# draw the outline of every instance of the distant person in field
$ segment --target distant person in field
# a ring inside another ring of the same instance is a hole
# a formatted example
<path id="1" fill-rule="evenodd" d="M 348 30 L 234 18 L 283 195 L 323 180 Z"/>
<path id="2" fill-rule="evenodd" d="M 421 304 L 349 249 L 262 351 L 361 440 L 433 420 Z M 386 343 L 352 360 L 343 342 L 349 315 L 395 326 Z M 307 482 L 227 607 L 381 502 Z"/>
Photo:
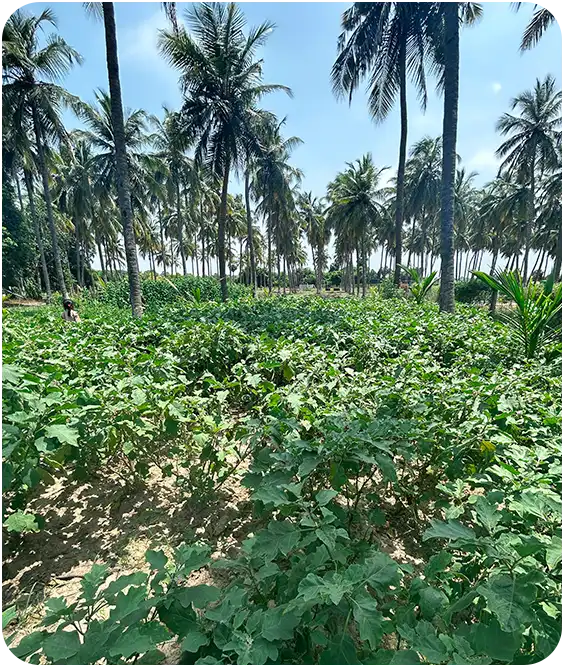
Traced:
<path id="1" fill-rule="evenodd" d="M 80 318 L 78 314 L 74 309 L 74 304 L 72 300 L 66 299 L 63 303 L 64 310 L 62 316 L 63 320 L 67 321 L 80 322 Z"/>

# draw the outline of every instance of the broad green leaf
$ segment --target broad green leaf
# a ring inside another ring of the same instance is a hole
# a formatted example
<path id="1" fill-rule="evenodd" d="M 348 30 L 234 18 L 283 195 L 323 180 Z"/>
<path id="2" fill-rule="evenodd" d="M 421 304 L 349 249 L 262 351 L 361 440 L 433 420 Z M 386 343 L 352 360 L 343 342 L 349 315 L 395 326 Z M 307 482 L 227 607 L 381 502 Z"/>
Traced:
<path id="1" fill-rule="evenodd" d="M 45 638 L 50 635 L 44 631 L 36 631 L 24 637 L 16 647 L 11 647 L 10 650 L 14 655 L 22 660 L 34 654 L 41 649 Z"/>
<path id="2" fill-rule="evenodd" d="M 286 504 L 290 502 L 287 496 L 281 488 L 268 485 L 262 485 L 252 493 L 251 498 L 254 500 L 258 500 L 266 504 L 272 504 L 277 507 Z"/>
<path id="3" fill-rule="evenodd" d="M 206 635 L 201 632 L 197 630 L 191 630 L 185 637 L 183 641 L 181 646 L 182 650 L 192 653 L 196 653 L 201 647 L 206 645 L 209 643 L 209 639 Z"/>
<path id="4" fill-rule="evenodd" d="M 422 589 L 419 593 L 419 604 L 423 617 L 429 620 L 432 620 L 434 616 L 448 605 L 448 598 L 440 589 L 429 586 Z"/>
<path id="5" fill-rule="evenodd" d="M 163 551 L 147 550 L 145 554 L 145 558 L 150 565 L 152 570 L 160 570 L 164 569 L 168 560 L 167 556 L 165 555 Z"/>
<path id="6" fill-rule="evenodd" d="M 375 650 L 379 644 L 384 633 L 383 628 L 383 616 L 377 608 L 377 604 L 375 599 L 369 596 L 354 597 L 352 603 L 353 615 L 358 625 L 359 636 L 362 641 L 367 641 L 371 649 Z"/>
<path id="7" fill-rule="evenodd" d="M 331 500 L 338 495 L 336 491 L 332 490 L 320 490 L 316 495 L 316 500 L 319 505 L 322 506 L 326 505 Z"/>
<path id="8" fill-rule="evenodd" d="M 131 574 L 118 577 L 115 581 L 111 582 L 103 592 L 103 596 L 107 599 L 115 595 L 124 589 L 130 586 L 138 586 L 145 583 L 147 580 L 147 575 L 142 572 L 136 572 Z"/>
<path id="9" fill-rule="evenodd" d="M 162 624 L 157 621 L 151 621 L 140 625 L 134 625 L 126 629 L 112 645 L 108 647 L 109 654 L 113 656 L 122 656 L 127 659 L 136 653 L 143 653 L 155 648 L 156 645 L 170 639 L 170 634 Z"/>
<path id="10" fill-rule="evenodd" d="M 386 593 L 391 585 L 398 586 L 400 579 L 400 573 L 398 565 L 395 561 L 386 554 L 382 552 L 375 552 L 373 555 L 366 559 L 363 565 L 365 581 L 379 592 Z"/>
<path id="11" fill-rule="evenodd" d="M 557 565 L 561 563 L 562 557 L 562 541 L 561 537 L 555 536 L 552 537 L 550 545 L 547 548 L 546 557 L 546 561 L 548 566 L 550 570 L 553 570 Z"/>
<path id="12" fill-rule="evenodd" d="M 33 532 L 39 532 L 39 527 L 35 515 L 29 514 L 19 511 L 18 511 L 8 516 L 8 517 L 4 522 L 4 526 L 8 532 L 24 533 Z"/>
<path id="13" fill-rule="evenodd" d="M 209 585 L 202 584 L 185 588 L 176 593 L 176 597 L 185 608 L 191 604 L 197 608 L 204 608 L 211 602 L 218 600 L 222 592 L 217 587 Z"/>
<path id="14" fill-rule="evenodd" d="M 436 635 L 436 631 L 433 625 L 427 621 L 422 620 L 418 623 L 413 630 L 409 630 L 407 638 L 411 648 L 420 653 L 432 664 L 438 664 L 448 661 L 448 652 L 447 648 L 441 640 Z M 399 631 L 403 634 L 405 629 L 400 626 Z"/>
<path id="15" fill-rule="evenodd" d="M 85 574 L 81 581 L 82 597 L 86 602 L 90 602 L 94 600 L 99 588 L 107 578 L 109 571 L 106 565 L 98 564 L 94 564 L 89 572 Z"/>
<path id="16" fill-rule="evenodd" d="M 213 665 L 224 664 L 220 659 L 212 656 L 205 656 L 205 657 L 197 659 L 195 662 L 196 665 Z"/>
<path id="17" fill-rule="evenodd" d="M 161 621 L 175 634 L 181 638 L 191 631 L 197 628 L 197 621 L 195 611 L 190 607 L 184 607 L 179 601 L 175 600 L 168 606 L 160 605 L 158 608 L 158 615 Z"/>
<path id="18" fill-rule="evenodd" d="M 222 623 L 227 623 L 240 610 L 245 607 L 247 595 L 245 590 L 237 586 L 236 586 L 229 590 L 225 597 L 217 607 L 205 610 L 205 617 L 211 620 L 218 621 Z"/>
<path id="19" fill-rule="evenodd" d="M 397 482 L 397 474 L 395 466 L 391 458 L 383 454 L 376 454 L 375 458 L 385 478 L 393 482 Z"/>
<path id="20" fill-rule="evenodd" d="M 80 649 L 81 645 L 77 630 L 63 631 L 65 630 L 57 630 L 55 633 L 47 637 L 43 643 L 43 651 L 48 659 L 56 663 L 62 660 L 66 660 L 76 655 Z"/>
<path id="21" fill-rule="evenodd" d="M 69 607 L 65 598 L 61 597 L 57 597 L 48 599 L 45 604 L 47 612 L 43 620 L 42 624 L 46 626 L 52 625 L 62 618 L 70 613 L 74 607 L 70 608 Z"/>
<path id="22" fill-rule="evenodd" d="M 111 621 L 119 621 L 122 625 L 134 623 L 144 617 L 151 605 L 146 598 L 146 591 L 144 587 L 131 587 L 126 593 L 120 592 L 115 596 L 115 605 L 110 614 Z"/>
<path id="23" fill-rule="evenodd" d="M 261 636 L 268 641 L 283 640 L 288 640 L 292 639 L 294 630 L 299 624 L 300 618 L 293 612 L 288 610 L 287 607 L 281 606 L 265 610 L 263 617 Z"/>
<path id="24" fill-rule="evenodd" d="M 485 498 L 481 496 L 477 500 L 474 505 L 478 521 L 480 522 L 490 535 L 492 535 L 496 532 L 496 528 L 501 518 L 501 513 L 497 510 L 496 506 L 491 503 Z"/>
<path id="25" fill-rule="evenodd" d="M 485 597 L 488 607 L 497 618 L 503 631 L 510 632 L 522 631 L 525 625 L 534 621 L 532 605 L 536 597 L 536 585 L 523 583 L 516 577 L 501 574 L 492 576 L 488 581 L 477 588 L 478 592 Z"/>
<path id="26" fill-rule="evenodd" d="M 443 573 L 452 561 L 452 555 L 445 551 L 441 551 L 441 552 L 432 556 L 429 561 L 424 570 L 425 577 L 430 580 L 436 578 L 439 574 Z"/>
<path id="27" fill-rule="evenodd" d="M 504 662 L 512 663 L 515 653 L 519 649 L 523 639 L 521 635 L 517 632 L 509 633 L 502 631 L 497 621 L 493 618 L 487 626 L 482 623 L 474 625 L 471 632 L 472 642 L 476 652 L 489 656 L 493 659 Z"/>
<path id="28" fill-rule="evenodd" d="M 474 543 L 476 539 L 474 531 L 467 527 L 456 521 L 452 521 L 444 522 L 436 520 L 431 520 L 431 527 L 426 530 L 423 535 L 423 542 L 433 538 L 446 539 L 452 541 L 463 543 Z"/>
<path id="29" fill-rule="evenodd" d="M 370 664 L 385 665 L 389 664 L 400 665 L 413 665 L 420 664 L 420 659 L 417 653 L 411 650 L 400 650 L 396 651 L 385 649 L 380 649 L 367 660 L 363 661 L 363 664 Z"/>
<path id="30" fill-rule="evenodd" d="M 66 444 L 74 446 L 78 446 L 79 433 L 77 429 L 68 426 L 64 424 L 54 424 L 45 428 L 45 437 L 56 439 L 62 444 Z"/>
<path id="31" fill-rule="evenodd" d="M 200 569 L 210 563 L 210 549 L 208 546 L 198 545 L 180 545 L 175 552 L 175 559 L 176 565 L 180 567 L 183 575 L 186 576 L 193 571 Z"/>
<path id="32" fill-rule="evenodd" d="M 349 635 L 345 634 L 346 635 L 338 636 L 331 640 L 327 648 L 321 654 L 319 660 L 319 664 L 330 665 L 352 665 L 361 664 L 358 659 L 354 643 Z"/>
<path id="33" fill-rule="evenodd" d="M 302 478 L 308 476 L 318 465 L 322 460 L 320 457 L 312 456 L 306 456 L 303 460 L 299 467 L 297 472 L 298 476 Z"/>
<path id="34" fill-rule="evenodd" d="M 256 556 L 262 556 L 269 561 L 274 558 L 280 553 L 285 556 L 298 545 L 301 536 L 299 529 L 287 520 L 282 521 L 271 521 L 266 529 L 258 533 L 252 548 L 252 554 Z"/>
<path id="35" fill-rule="evenodd" d="M 345 530 L 341 528 L 336 528 L 332 525 L 328 525 L 324 525 L 315 530 L 315 534 L 319 540 L 323 542 L 327 546 L 329 553 L 334 551 L 336 544 L 336 542 L 339 537 L 348 541 L 349 537 Z"/>

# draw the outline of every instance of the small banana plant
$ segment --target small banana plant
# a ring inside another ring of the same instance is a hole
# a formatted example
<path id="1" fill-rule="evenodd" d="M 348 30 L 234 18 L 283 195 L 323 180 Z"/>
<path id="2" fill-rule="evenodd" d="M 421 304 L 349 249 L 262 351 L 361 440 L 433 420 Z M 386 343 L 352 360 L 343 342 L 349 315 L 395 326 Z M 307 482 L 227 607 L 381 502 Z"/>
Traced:
<path id="1" fill-rule="evenodd" d="M 399 265 L 407 274 L 413 282 L 410 286 L 410 290 L 417 303 L 421 303 L 436 281 L 437 272 L 434 271 L 424 278 L 419 273 L 417 269 L 408 267 L 403 265 Z"/>
<path id="2" fill-rule="evenodd" d="M 499 319 L 511 327 L 523 348 L 526 358 L 530 359 L 535 358 L 537 351 L 544 345 L 561 338 L 562 284 L 554 285 L 553 276 L 547 279 L 543 284 L 529 280 L 526 284 L 519 272 L 496 272 L 491 275 L 480 271 L 473 271 L 474 275 L 494 290 L 502 294 L 514 302 L 516 307 L 514 311 L 498 313 Z"/>

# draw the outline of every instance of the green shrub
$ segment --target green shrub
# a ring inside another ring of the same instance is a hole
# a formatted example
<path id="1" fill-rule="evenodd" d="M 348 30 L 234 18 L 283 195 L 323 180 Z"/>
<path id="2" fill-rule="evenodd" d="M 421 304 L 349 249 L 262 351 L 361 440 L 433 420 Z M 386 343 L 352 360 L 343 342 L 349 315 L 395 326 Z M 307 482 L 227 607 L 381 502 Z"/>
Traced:
<path id="1" fill-rule="evenodd" d="M 169 278 L 159 276 L 156 280 L 149 278 L 142 278 L 141 285 L 143 302 L 148 309 L 161 308 L 167 304 L 186 299 L 192 302 L 198 293 L 201 301 L 221 301 L 220 282 L 214 277 L 197 277 L 188 275 Z M 120 307 L 127 307 L 129 303 L 129 289 L 128 280 L 125 278 L 118 281 L 108 281 L 103 288 L 98 289 L 96 297 L 104 303 Z M 229 297 L 233 299 L 243 296 L 251 295 L 251 289 L 247 286 L 229 280 Z"/>
<path id="2" fill-rule="evenodd" d="M 461 303 L 485 303 L 489 301 L 492 293 L 492 291 L 488 285 L 482 281 L 476 278 L 463 281 L 459 281 L 455 283 L 455 300 Z"/>

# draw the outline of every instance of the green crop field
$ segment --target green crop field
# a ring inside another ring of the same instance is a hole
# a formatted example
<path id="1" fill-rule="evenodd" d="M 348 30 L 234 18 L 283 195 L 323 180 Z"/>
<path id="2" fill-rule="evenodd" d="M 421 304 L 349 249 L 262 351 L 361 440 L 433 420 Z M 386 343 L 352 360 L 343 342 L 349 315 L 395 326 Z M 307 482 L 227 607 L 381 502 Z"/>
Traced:
<path id="1" fill-rule="evenodd" d="M 533 360 L 526 360 L 511 329 L 472 307 L 460 305 L 455 315 L 439 313 L 436 304 L 374 295 L 362 300 L 288 296 L 254 300 L 243 295 L 224 304 L 204 300 L 162 303 L 157 294 L 141 321 L 114 305 L 84 300 L 79 324 L 64 323 L 55 308 L 11 309 L 3 323 L 4 624 L 18 620 L 8 638 L 12 652 L 25 660 L 63 664 L 179 662 L 183 664 L 504 664 L 537 662 L 551 653 L 559 640 L 561 625 L 561 346 L 548 343 Z"/>

